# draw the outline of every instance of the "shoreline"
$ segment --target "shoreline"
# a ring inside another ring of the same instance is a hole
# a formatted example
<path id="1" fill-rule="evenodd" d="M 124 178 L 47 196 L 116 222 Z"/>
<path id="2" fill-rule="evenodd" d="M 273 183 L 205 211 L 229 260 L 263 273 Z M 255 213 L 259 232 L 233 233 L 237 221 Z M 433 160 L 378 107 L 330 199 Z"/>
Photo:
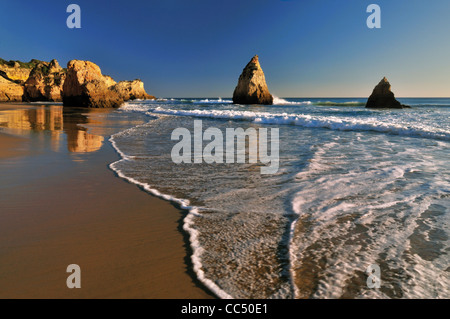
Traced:
<path id="1" fill-rule="evenodd" d="M 8 176 L 0 185 L 0 199 L 4 208 L 0 214 L 0 298 L 169 298 L 182 299 L 215 298 L 214 294 L 201 284 L 193 272 L 188 234 L 182 228 L 186 212 L 172 203 L 151 195 L 119 177 L 107 166 L 120 158 L 105 134 L 100 149 L 87 153 L 74 153 L 38 146 L 39 152 L 34 149 L 41 139 L 47 138 L 45 134 L 31 134 L 28 138 L 5 135 L 9 129 L 1 129 L 0 134 L 0 169 Z M 74 263 L 81 266 L 81 289 L 67 289 L 66 284 L 66 266 Z M 36 104 L 22 104 L 0 103 L 0 112 L 34 108 Z M 20 153 L 7 151 L 20 142 Z M 69 137 L 70 124 L 65 123 L 64 132 Z M 96 126 L 104 125 L 99 120 L 94 114 Z"/>

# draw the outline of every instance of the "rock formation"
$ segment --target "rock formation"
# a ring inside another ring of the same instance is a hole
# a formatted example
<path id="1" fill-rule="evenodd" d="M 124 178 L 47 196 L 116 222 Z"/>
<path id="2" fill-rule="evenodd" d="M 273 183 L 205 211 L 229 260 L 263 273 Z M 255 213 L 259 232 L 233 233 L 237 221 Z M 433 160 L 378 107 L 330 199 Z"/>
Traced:
<path id="1" fill-rule="evenodd" d="M 99 67 L 95 64 L 88 61 L 72 60 L 67 63 L 67 75 L 63 87 L 63 100 L 64 106 L 68 106 L 89 107 L 100 108 L 119 107 L 124 101 L 119 95 L 118 93 L 112 90 L 110 84 L 114 82 L 110 77 L 103 76 Z"/>
<path id="2" fill-rule="evenodd" d="M 128 100 L 141 99 L 155 99 L 155 97 L 150 95 L 146 93 L 144 88 L 144 84 L 141 80 L 137 79 L 133 81 L 122 81 L 113 86 L 112 90 L 118 93 L 120 97 L 126 101 Z"/>
<path id="3" fill-rule="evenodd" d="M 410 106 L 403 105 L 398 101 L 395 98 L 394 94 L 391 90 L 391 86 L 385 76 L 374 89 L 366 104 L 366 108 L 407 108 Z"/>
<path id="4" fill-rule="evenodd" d="M 46 62 L 38 63 L 33 69 L 24 85 L 25 87 L 24 101 L 62 101 L 62 96 L 61 96 L 66 74 L 65 70 L 60 66 L 56 60 L 52 60 L 50 63 Z"/>
<path id="5" fill-rule="evenodd" d="M 240 76 L 238 83 L 234 91 L 233 96 L 233 103 L 238 104 L 262 104 L 269 105 L 273 104 L 273 98 L 268 89 L 263 71 L 261 68 L 258 57 L 256 54 L 247 65 Z"/>
<path id="6" fill-rule="evenodd" d="M 124 81 L 117 83 L 110 77 L 102 75 L 100 68 L 95 64 L 88 61 L 73 60 L 68 62 L 67 69 L 67 76 L 64 83 L 63 90 L 63 102 L 65 106 L 72 106 L 100 108 L 119 107 L 125 101 L 132 99 L 154 99 L 154 97 L 149 95 L 145 92 L 143 82 L 139 80 L 131 81 Z"/>
<path id="7" fill-rule="evenodd" d="M 0 58 L 0 76 L 3 76 L 4 78 L 17 83 L 18 84 L 23 84 L 28 78 L 33 68 L 38 64 L 44 62 L 39 60 L 33 59 L 29 62 L 25 63 L 20 61 L 6 61 Z"/>
<path id="8" fill-rule="evenodd" d="M 0 58 L 0 76 L 1 80 L 0 91 L 0 101 L 61 101 L 61 90 L 65 75 L 65 71 L 58 64 L 55 59 L 50 63 L 34 59 L 27 63 L 19 61 L 6 61 Z"/>
<path id="9" fill-rule="evenodd" d="M 20 102 L 22 101 L 22 97 L 24 93 L 24 89 L 23 86 L 7 79 L 2 76 L 0 76 L 0 102 Z"/>
<path id="10" fill-rule="evenodd" d="M 107 87 L 111 87 L 115 85 L 117 82 L 111 77 L 107 75 L 103 75 L 103 79 L 104 79 L 107 86 Z"/>
<path id="11" fill-rule="evenodd" d="M 100 108 L 109 107 L 119 107 L 124 101 L 136 99 L 156 99 L 145 92 L 144 85 L 141 80 L 115 82 L 110 76 L 102 75 L 100 68 L 92 62 L 75 60 L 69 61 L 67 70 L 60 67 L 57 61 L 46 62 L 34 59 L 26 63 L 19 61 L 6 61 L 0 58 L 0 102 L 63 101 L 65 106 L 92 107 Z"/>
<path id="12" fill-rule="evenodd" d="M 24 93 L 24 89 L 23 84 L 28 78 L 31 71 L 33 67 L 41 61 L 36 60 L 32 60 L 28 63 L 24 63 L 19 61 L 6 61 L 0 58 L 0 102 L 21 102 L 23 98 Z"/>

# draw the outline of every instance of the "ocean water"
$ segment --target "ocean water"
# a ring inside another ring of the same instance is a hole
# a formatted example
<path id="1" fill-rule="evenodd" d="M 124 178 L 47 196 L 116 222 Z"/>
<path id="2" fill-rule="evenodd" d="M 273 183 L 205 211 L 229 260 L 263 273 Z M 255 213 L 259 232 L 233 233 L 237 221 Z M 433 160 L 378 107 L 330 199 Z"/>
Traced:
<path id="1" fill-rule="evenodd" d="M 364 108 L 365 99 L 275 99 L 274 106 L 254 106 L 232 105 L 231 99 L 211 98 L 192 99 L 162 99 L 155 101 L 137 101 L 127 104 L 117 111 L 131 116 L 146 117 L 146 123 L 115 134 L 110 139 L 122 158 L 110 166 L 121 177 L 138 185 L 150 193 L 175 202 L 187 210 L 183 228 L 188 233 L 193 252 L 192 259 L 196 275 L 209 289 L 222 298 L 450 298 L 450 99 L 398 99 L 404 104 L 412 105 L 412 109 L 394 110 L 370 110 Z M 186 128 L 193 132 L 194 120 L 202 120 L 203 128 L 215 127 L 224 132 L 226 128 L 279 128 L 279 171 L 271 175 L 260 174 L 261 163 L 225 164 L 175 164 L 171 158 L 172 147 L 178 142 L 170 140 L 174 128 Z M 366 268 L 374 264 L 380 266 L 380 288 L 368 288 Z"/>

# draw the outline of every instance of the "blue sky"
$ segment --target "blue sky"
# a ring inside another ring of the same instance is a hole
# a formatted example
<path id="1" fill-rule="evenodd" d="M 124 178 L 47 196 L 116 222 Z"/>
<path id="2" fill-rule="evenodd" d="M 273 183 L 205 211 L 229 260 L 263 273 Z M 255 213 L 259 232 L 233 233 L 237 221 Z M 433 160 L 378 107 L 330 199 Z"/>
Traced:
<path id="1" fill-rule="evenodd" d="M 84 59 L 99 64 L 104 74 L 110 75 L 116 80 L 142 79 L 148 92 L 160 97 L 230 97 L 243 68 L 253 55 L 258 54 L 271 93 L 280 97 L 367 97 L 383 76 L 387 76 L 397 97 L 450 96 L 450 0 L 421 1 L 413 0 L 290 0 L 228 1 L 203 0 L 115 1 L 109 0 L 83 1 L 79 0 L 63 1 L 0 0 L 0 58 L 27 61 L 33 58 L 49 61 L 55 57 L 63 67 L 71 59 Z M 382 29 L 368 29 L 366 7 L 372 3 L 381 5 Z M 81 29 L 68 29 L 66 8 L 71 2 L 81 6 Z"/>

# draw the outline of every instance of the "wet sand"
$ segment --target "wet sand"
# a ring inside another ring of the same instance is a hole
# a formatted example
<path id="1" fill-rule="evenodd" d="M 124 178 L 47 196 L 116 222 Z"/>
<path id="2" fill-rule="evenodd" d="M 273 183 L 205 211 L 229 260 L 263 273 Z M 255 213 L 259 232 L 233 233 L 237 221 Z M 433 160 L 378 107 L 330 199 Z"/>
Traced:
<path id="1" fill-rule="evenodd" d="M 66 148 L 44 147 L 45 143 L 40 141 L 48 135 L 48 130 L 19 137 L 4 134 L 8 129 L 0 129 L 0 241 L 0 298 L 208 298 L 215 297 L 202 287 L 193 274 L 189 259 L 189 245 L 180 225 L 185 213 L 168 202 L 158 199 L 119 178 L 108 168 L 108 164 L 119 158 L 105 136 L 100 148 L 88 153 L 69 152 Z M 68 264 L 78 264 L 81 268 L 81 289 L 68 289 L 66 284 Z M 71 126 L 67 124 L 63 128 L 52 131 L 62 142 L 68 144 L 59 135 L 68 134 L 67 128 Z M 0 108 L 0 114 L 12 106 L 3 104 Z"/>
<path id="2" fill-rule="evenodd" d="M 25 147 L 29 140 L 26 139 L 7 134 L 1 133 L 0 131 L 0 159 L 11 157 L 15 157 L 21 155 L 26 155 Z"/>

